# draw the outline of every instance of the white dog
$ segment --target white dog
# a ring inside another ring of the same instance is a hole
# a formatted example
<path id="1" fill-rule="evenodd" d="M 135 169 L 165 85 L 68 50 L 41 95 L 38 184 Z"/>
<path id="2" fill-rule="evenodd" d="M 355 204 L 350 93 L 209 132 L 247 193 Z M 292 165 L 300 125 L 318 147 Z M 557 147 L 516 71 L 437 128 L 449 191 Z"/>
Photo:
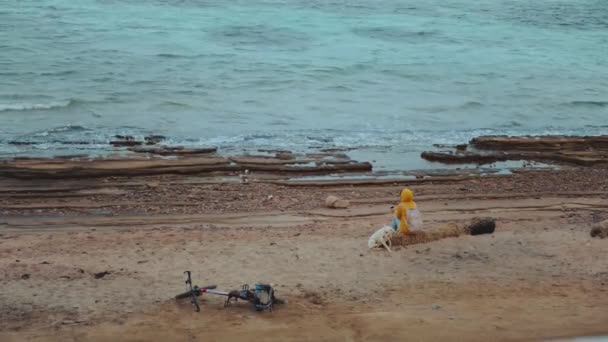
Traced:
<path id="1" fill-rule="evenodd" d="M 390 247 L 391 245 L 391 239 L 395 231 L 391 226 L 384 226 L 378 230 L 371 235 L 368 241 L 368 248 L 372 249 L 373 248 L 380 247 L 384 246 L 390 253 L 391 251 Z"/>

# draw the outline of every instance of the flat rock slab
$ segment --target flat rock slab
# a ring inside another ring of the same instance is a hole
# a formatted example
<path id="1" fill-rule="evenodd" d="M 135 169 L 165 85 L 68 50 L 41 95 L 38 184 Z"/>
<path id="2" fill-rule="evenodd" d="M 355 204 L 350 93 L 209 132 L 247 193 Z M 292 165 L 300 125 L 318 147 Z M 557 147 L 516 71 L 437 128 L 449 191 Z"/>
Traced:
<path id="1" fill-rule="evenodd" d="M 518 137 L 500 136 L 481 136 L 471 140 L 470 144 L 477 149 L 496 150 L 531 150 L 536 151 L 559 150 L 587 150 L 591 148 L 596 149 L 608 149 L 608 136 L 585 136 L 581 137 L 573 136 L 539 136 L 535 137 L 529 136 Z"/>
<path id="2" fill-rule="evenodd" d="M 232 157 L 229 157 L 229 160 L 240 165 L 278 165 L 301 164 L 307 164 L 315 161 L 311 159 L 298 159 L 294 158 L 288 159 L 283 159 L 275 157 L 259 156 L 236 156 Z"/>
<path id="3" fill-rule="evenodd" d="M 554 136 L 530 137 L 482 136 L 471 140 L 470 145 L 475 149 L 470 151 L 459 149 L 448 151 L 426 151 L 421 154 L 422 159 L 447 164 L 488 164 L 505 161 L 530 161 L 588 166 L 600 164 L 608 164 L 608 136 L 578 137 Z"/>
<path id="4" fill-rule="evenodd" d="M 129 176 L 174 173 L 191 173 L 221 171 L 231 171 L 228 159 L 219 157 L 196 157 L 198 158 L 166 159 L 98 159 L 76 160 L 34 159 L 26 160 L 11 160 L 0 163 L 0 175 L 16 178 L 68 178 L 114 176 Z"/>
<path id="5" fill-rule="evenodd" d="M 16 158 L 0 162 L 0 176 L 25 179 L 46 178 L 70 178 L 116 176 L 129 176 L 171 174 L 195 174 L 215 172 L 257 171 L 271 173 L 302 173 L 323 174 L 343 172 L 362 172 L 371 171 L 372 165 L 366 162 L 362 163 L 353 162 L 346 164 L 286 164 L 286 161 L 270 158 L 263 161 L 247 159 L 234 158 L 230 159 L 213 155 L 213 156 L 188 155 L 171 158 L 145 158 L 141 156 L 133 156 L 126 158 L 70 159 L 54 159 Z M 262 163 L 249 163 L 253 161 Z"/>
<path id="6" fill-rule="evenodd" d="M 367 162 L 353 162 L 346 164 L 324 164 L 312 166 L 286 165 L 274 165 L 252 164 L 238 164 L 252 171 L 260 171 L 284 173 L 308 173 L 321 174 L 347 172 L 365 172 L 372 171 L 372 164 Z"/>

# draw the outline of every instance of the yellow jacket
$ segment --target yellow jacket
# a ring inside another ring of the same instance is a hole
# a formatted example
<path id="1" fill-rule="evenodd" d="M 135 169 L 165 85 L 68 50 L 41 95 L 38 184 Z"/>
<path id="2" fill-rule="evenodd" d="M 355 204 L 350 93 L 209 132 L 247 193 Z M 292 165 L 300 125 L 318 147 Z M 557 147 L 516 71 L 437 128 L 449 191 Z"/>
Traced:
<path id="1" fill-rule="evenodd" d="M 416 208 L 416 204 L 413 200 L 413 193 L 410 189 L 406 188 L 402 190 L 400 198 L 401 202 L 397 207 L 395 211 L 395 215 L 400 222 L 400 229 L 401 233 L 405 234 L 409 234 L 409 228 L 407 222 L 407 210 Z"/>

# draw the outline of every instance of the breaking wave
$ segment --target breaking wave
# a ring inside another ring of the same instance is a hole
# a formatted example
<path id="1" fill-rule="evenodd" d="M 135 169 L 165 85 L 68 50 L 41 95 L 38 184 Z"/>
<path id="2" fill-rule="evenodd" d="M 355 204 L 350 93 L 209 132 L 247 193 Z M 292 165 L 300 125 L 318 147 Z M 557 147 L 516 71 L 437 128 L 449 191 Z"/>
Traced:
<path id="1" fill-rule="evenodd" d="M 4 104 L 0 104 L 0 112 L 7 111 L 24 111 L 41 110 L 45 110 L 59 108 L 66 108 L 75 104 L 77 102 L 74 100 L 69 100 L 65 101 L 59 101 L 44 103 L 22 103 Z"/>

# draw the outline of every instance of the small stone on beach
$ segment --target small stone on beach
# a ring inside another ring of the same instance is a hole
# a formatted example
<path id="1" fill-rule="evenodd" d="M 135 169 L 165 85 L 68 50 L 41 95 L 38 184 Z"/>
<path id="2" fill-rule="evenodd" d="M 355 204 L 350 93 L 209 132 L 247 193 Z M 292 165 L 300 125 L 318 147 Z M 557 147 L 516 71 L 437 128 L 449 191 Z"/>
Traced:
<path id="1" fill-rule="evenodd" d="M 325 205 L 329 208 L 336 209 L 345 209 L 349 207 L 351 203 L 347 200 L 339 199 L 338 197 L 334 196 L 328 196 L 325 201 Z"/>
<path id="2" fill-rule="evenodd" d="M 95 279 L 100 279 L 111 273 L 107 271 L 102 271 L 104 272 L 95 273 L 94 276 Z"/>

